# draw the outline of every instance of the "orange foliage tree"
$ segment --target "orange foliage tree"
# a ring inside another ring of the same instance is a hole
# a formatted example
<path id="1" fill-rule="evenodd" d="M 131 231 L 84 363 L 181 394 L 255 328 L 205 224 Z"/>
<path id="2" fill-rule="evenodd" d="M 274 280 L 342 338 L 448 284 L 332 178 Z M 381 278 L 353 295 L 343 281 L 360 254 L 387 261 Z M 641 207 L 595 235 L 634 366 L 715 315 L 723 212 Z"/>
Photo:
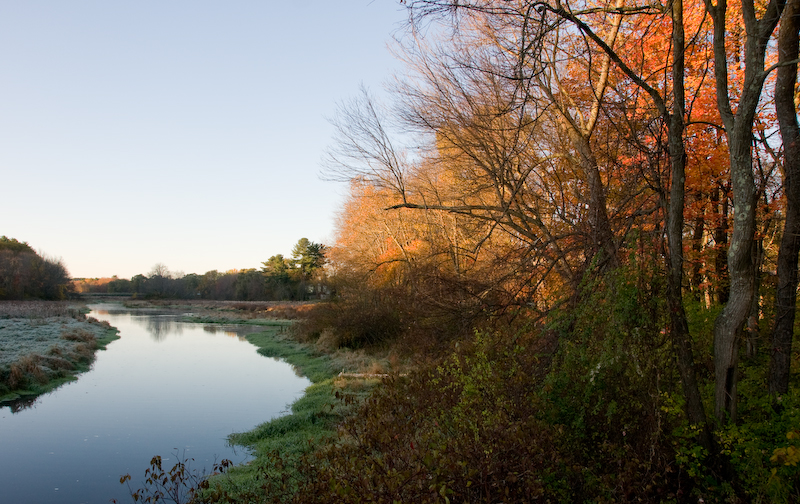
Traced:
<path id="1" fill-rule="evenodd" d="M 714 453 L 713 424 L 706 417 L 694 360 L 696 335 L 689 334 L 684 295 L 723 307 L 714 329 L 714 415 L 719 426 L 736 419 L 740 344 L 747 337 L 749 351 L 756 351 L 762 267 L 773 268 L 774 248 L 769 247 L 784 213 L 787 219 L 779 254 L 780 320 L 791 322 L 796 306 L 798 244 L 791 146 L 780 146 L 774 135 L 780 118 L 784 143 L 796 141 L 796 82 L 796 0 L 785 11 L 780 45 L 787 51 L 779 65 L 774 33 L 785 4 L 779 1 L 674 0 L 664 5 L 621 0 L 564 2 L 465 0 L 419 0 L 408 2 L 415 36 L 403 49 L 409 72 L 397 85 L 398 110 L 385 112 L 365 94 L 344 107 L 335 122 L 339 133 L 331 158 L 334 176 L 353 181 L 352 192 L 341 218 L 335 256 L 339 271 L 360 272 L 378 284 L 405 283 L 420 292 L 433 283 L 420 273 L 433 271 L 469 292 L 469 299 L 533 307 L 539 316 L 556 306 L 580 304 L 585 279 L 615 270 L 629 260 L 660 256 L 659 273 L 667 286 L 667 327 L 680 372 L 688 420 L 701 428 L 701 444 Z M 777 114 L 763 90 L 778 67 Z M 775 339 L 779 354 L 791 352 L 791 329 Z M 413 134 L 393 137 L 388 128 L 397 121 Z M 788 361 L 776 362 L 775 373 L 788 378 Z M 438 30 L 423 30 L 430 20 L 443 21 Z M 781 196 L 785 187 L 790 202 L 786 210 Z M 439 292 L 430 298 L 456 303 Z"/>

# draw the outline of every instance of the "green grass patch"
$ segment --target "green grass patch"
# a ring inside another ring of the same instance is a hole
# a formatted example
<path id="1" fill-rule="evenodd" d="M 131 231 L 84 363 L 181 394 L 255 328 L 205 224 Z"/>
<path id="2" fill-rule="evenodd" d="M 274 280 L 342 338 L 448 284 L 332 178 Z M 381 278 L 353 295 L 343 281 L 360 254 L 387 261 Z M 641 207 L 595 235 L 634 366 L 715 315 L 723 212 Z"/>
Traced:
<path id="1" fill-rule="evenodd" d="M 298 373 L 308 377 L 312 383 L 306 390 L 304 395 L 292 404 L 289 414 L 275 418 L 256 427 L 251 431 L 233 434 L 228 437 L 230 444 L 249 448 L 255 458 L 247 464 L 234 467 L 223 476 L 211 478 L 210 492 L 223 493 L 236 502 L 265 501 L 265 494 L 275 496 L 276 492 L 290 494 L 295 490 L 297 481 L 297 466 L 302 456 L 317 447 L 334 439 L 336 435 L 336 427 L 344 417 L 354 412 L 359 400 L 367 396 L 379 380 L 358 380 L 355 387 L 351 386 L 353 382 L 338 377 L 339 371 L 350 371 L 345 360 L 318 352 L 313 346 L 295 341 L 278 325 L 265 331 L 248 335 L 246 339 L 259 348 L 258 352 L 266 357 L 279 358 L 294 366 Z M 337 393 L 348 394 L 357 400 L 345 403 L 337 397 Z M 274 481 L 282 481 L 279 486 Z"/>
<path id="2" fill-rule="evenodd" d="M 292 405 L 290 414 L 276 418 L 260 425 L 248 432 L 232 434 L 229 438 L 230 444 L 248 447 L 256 458 L 247 464 L 234 467 L 223 476 L 212 480 L 211 487 L 225 492 L 237 502 L 250 502 L 254 496 L 264 491 L 264 481 L 271 480 L 286 479 L 296 485 L 297 464 L 305 453 L 313 449 L 318 445 L 332 440 L 336 434 L 335 426 L 342 418 L 341 406 L 337 409 L 332 378 L 319 383 L 313 384 L 306 389 L 306 394 Z"/>
<path id="3" fill-rule="evenodd" d="M 309 378 L 312 383 L 319 383 L 334 376 L 343 369 L 343 365 L 333 360 L 330 356 L 316 351 L 313 347 L 293 340 L 286 332 L 282 332 L 278 329 L 246 335 L 246 339 L 258 348 L 258 353 L 264 356 L 281 359 L 295 367 L 298 373 Z"/>
<path id="4" fill-rule="evenodd" d="M 19 408 L 12 404 L 21 399 L 30 399 L 31 403 L 36 397 L 54 390 L 67 383 L 74 381 L 78 379 L 77 375 L 90 369 L 90 366 L 82 365 L 78 364 L 70 373 L 50 379 L 45 384 L 34 384 L 22 389 L 18 389 L 0 396 L 0 406 L 9 405 L 16 412 Z"/>
<path id="5" fill-rule="evenodd" d="M 110 343 L 120 338 L 118 329 L 113 328 L 105 331 L 105 333 L 97 337 L 96 341 L 97 349 L 101 350 L 105 350 Z"/>

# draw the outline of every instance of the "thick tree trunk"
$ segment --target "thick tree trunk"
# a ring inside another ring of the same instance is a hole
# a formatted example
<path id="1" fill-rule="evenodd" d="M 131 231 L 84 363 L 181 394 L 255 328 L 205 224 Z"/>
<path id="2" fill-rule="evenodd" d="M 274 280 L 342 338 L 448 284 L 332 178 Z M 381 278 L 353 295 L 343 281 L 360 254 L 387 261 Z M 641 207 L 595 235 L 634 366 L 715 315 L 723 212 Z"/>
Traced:
<path id="1" fill-rule="evenodd" d="M 734 225 L 728 253 L 728 268 L 730 280 L 730 294 L 728 302 L 715 322 L 714 352 L 715 374 L 715 416 L 724 424 L 727 420 L 736 421 L 737 386 L 737 369 L 740 343 L 750 311 L 755 285 L 755 272 L 753 256 L 753 241 L 755 233 L 755 187 L 751 164 L 750 128 L 740 127 L 730 133 L 731 161 L 731 173 L 734 196 Z"/>
<path id="2" fill-rule="evenodd" d="M 754 291 L 745 331 L 746 354 L 749 359 L 755 357 L 758 351 L 759 343 L 759 322 L 761 310 L 761 305 L 760 298 L 762 281 L 761 277 L 763 264 L 764 254 L 763 238 L 758 238 L 753 244 L 754 270 Z M 769 223 L 765 223 L 764 228 L 759 232 L 759 236 L 764 236 L 769 227 Z"/>
<path id="3" fill-rule="evenodd" d="M 784 148 L 784 191 L 786 198 L 786 218 L 777 261 L 777 277 L 778 284 L 775 307 L 776 317 L 773 331 L 769 381 L 769 391 L 774 394 L 788 393 L 792 340 L 796 309 L 798 278 L 798 255 L 800 251 L 800 128 L 798 124 L 796 106 L 794 102 L 794 91 L 797 78 L 797 63 L 779 67 L 777 75 L 775 95 L 776 110 Z M 791 0 L 787 5 L 782 18 L 778 42 L 779 62 L 797 60 L 799 51 L 798 35 L 800 31 L 800 0 Z"/>
<path id="4" fill-rule="evenodd" d="M 730 279 L 730 298 L 715 322 L 714 336 L 715 392 L 715 414 L 719 422 L 735 421 L 737 402 L 737 371 L 739 347 L 745 324 L 749 315 L 755 287 L 755 266 L 753 258 L 753 242 L 755 234 L 756 191 L 752 165 L 752 133 L 756 111 L 767 74 L 764 67 L 766 47 L 784 9 L 784 0 L 770 0 L 759 21 L 754 0 L 741 0 L 742 14 L 746 35 L 744 46 L 744 78 L 735 113 L 729 93 L 727 49 L 725 42 L 727 14 L 727 3 L 721 0 L 715 5 L 709 0 L 705 0 L 707 10 L 711 15 L 714 25 L 714 63 L 718 108 L 720 112 L 728 140 L 734 209 L 733 231 L 728 252 L 728 268 Z"/>

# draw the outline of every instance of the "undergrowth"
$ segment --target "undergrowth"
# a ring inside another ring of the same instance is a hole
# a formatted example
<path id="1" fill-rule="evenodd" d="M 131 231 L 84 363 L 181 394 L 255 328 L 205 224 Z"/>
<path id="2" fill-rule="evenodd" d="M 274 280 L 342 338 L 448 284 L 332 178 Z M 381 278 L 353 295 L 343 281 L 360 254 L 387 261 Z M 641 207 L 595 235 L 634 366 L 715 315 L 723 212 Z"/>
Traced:
<path id="1" fill-rule="evenodd" d="M 564 313 L 552 314 L 548 325 L 500 322 L 453 342 L 448 353 L 426 359 L 414 369 L 398 371 L 387 356 L 381 381 L 346 382 L 337 372 L 345 368 L 340 347 L 353 342 L 320 328 L 302 344 L 274 331 L 250 336 L 264 355 L 280 357 L 298 365 L 314 382 L 304 397 L 292 406 L 292 413 L 230 438 L 232 442 L 251 447 L 258 456 L 254 462 L 213 479 L 201 502 L 387 503 L 404 502 L 524 503 L 533 502 L 655 502 L 678 503 L 800 502 L 800 395 L 796 392 L 800 379 L 795 366 L 790 393 L 773 399 L 766 392 L 766 351 L 742 358 L 738 421 L 713 432 L 730 475 L 711 471 L 710 456 L 697 443 L 697 427 L 686 423 L 681 386 L 668 333 L 664 288 L 648 265 L 631 265 L 617 274 L 584 283 L 581 300 Z M 713 365 L 708 348 L 715 312 L 689 303 L 687 311 L 698 352 L 696 361 L 703 397 L 709 412 L 713 397 Z M 365 328 L 378 328 L 369 317 L 363 323 Z M 380 337 L 372 343 L 387 348 Z M 364 339 L 357 346 L 370 348 Z"/>

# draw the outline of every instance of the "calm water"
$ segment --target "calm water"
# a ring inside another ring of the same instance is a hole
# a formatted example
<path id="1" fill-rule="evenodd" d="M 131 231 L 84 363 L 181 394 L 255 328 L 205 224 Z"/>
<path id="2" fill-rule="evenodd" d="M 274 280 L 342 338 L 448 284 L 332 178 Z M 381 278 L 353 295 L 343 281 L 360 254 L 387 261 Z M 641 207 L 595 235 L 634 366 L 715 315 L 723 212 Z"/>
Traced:
<path id="1" fill-rule="evenodd" d="M 229 433 L 247 430 L 287 410 L 287 405 L 299 397 L 310 382 L 297 376 L 289 364 L 260 356 L 243 335 L 260 329 L 250 326 L 209 326 L 176 322 L 176 314 L 132 311 L 109 305 L 95 305 L 91 315 L 119 329 L 121 338 L 111 343 L 106 351 L 99 351 L 91 370 L 80 375 L 78 380 L 40 397 L 29 407 L 14 414 L 9 407 L 0 407 L 0 503 L 106 503 L 112 498 L 129 503 L 127 489 L 118 482 L 121 474 L 131 473 L 134 483 L 140 483 L 153 455 L 163 456 L 165 470 L 176 461 L 175 452 L 194 459 L 194 467 L 210 467 L 216 459 L 228 458 L 237 463 L 247 460 L 247 453 L 227 446 L 226 437 Z"/>

